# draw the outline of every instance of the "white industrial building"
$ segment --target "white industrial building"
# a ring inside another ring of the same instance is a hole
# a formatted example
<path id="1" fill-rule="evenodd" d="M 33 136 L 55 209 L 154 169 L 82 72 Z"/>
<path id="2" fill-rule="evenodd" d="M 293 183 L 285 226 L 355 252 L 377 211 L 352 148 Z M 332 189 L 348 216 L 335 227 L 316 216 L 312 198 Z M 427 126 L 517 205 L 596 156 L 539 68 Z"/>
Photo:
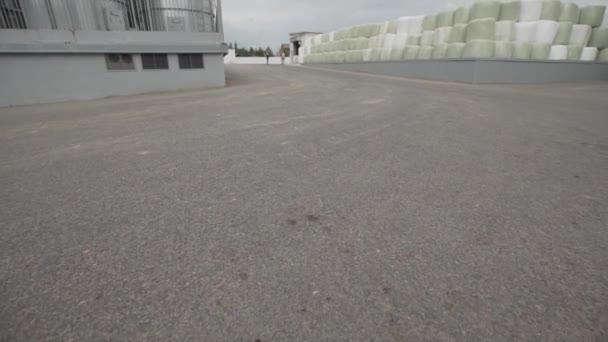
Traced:
<path id="1" fill-rule="evenodd" d="M 162 91 L 225 86 L 223 55 L 228 51 L 224 41 L 220 0 L 0 0 L 0 107 L 7 106 L 87 99 Z"/>

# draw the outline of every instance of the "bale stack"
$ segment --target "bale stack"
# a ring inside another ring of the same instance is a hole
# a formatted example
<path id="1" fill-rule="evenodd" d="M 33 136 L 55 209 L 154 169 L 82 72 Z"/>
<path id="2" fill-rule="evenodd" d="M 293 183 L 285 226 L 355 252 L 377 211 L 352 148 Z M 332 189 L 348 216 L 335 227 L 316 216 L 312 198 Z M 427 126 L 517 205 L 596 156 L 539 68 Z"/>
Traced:
<path id="1" fill-rule="evenodd" d="M 405 16 L 383 22 L 359 25 L 321 34 L 304 41 L 304 63 L 351 63 L 424 59 L 458 59 L 463 58 L 549 60 L 576 60 L 592 62 L 608 62 L 608 14 L 604 5 L 597 5 L 580 7 L 575 3 L 556 0 L 477 0 L 470 5 L 423 16 Z"/>

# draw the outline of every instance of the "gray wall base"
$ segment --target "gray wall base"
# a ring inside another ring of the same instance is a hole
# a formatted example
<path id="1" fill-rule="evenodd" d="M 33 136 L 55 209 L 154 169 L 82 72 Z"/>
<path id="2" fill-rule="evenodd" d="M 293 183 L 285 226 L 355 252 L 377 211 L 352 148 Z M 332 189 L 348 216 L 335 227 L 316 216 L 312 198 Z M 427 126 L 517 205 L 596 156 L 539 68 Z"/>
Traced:
<path id="1" fill-rule="evenodd" d="M 308 66 L 347 71 L 352 71 L 426 80 L 445 81 L 479 84 L 506 83 L 539 83 L 562 82 L 608 81 L 608 63 L 596 63 L 572 61 L 529 61 L 472 59 L 470 60 L 428 60 L 385 62 L 349 63 L 341 64 L 306 64 Z"/>
<path id="2" fill-rule="evenodd" d="M 156 92 L 213 87 L 220 87 L 225 85 L 223 54 L 204 54 L 204 69 L 179 69 L 177 54 L 168 54 L 169 70 L 143 70 L 140 55 L 133 55 L 136 70 L 120 71 L 107 71 L 105 54 L 0 54 L 0 107 L 91 99 L 113 96 L 120 96 Z"/>

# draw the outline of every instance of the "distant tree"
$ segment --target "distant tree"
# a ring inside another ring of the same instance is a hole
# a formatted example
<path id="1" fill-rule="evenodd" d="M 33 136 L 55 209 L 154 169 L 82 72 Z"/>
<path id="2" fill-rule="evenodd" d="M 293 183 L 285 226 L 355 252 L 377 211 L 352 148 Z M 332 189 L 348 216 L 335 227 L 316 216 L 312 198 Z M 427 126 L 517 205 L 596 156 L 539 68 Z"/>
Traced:
<path id="1" fill-rule="evenodd" d="M 238 45 L 235 41 L 234 45 L 234 49 L 236 50 L 240 49 L 238 47 Z"/>
<path id="2" fill-rule="evenodd" d="M 229 47 L 228 45 L 229 49 L 233 49 L 233 44 L 231 43 L 229 43 Z"/>
<path id="3" fill-rule="evenodd" d="M 265 51 L 265 53 L 269 55 L 270 57 L 274 57 L 274 54 L 271 48 L 269 47 L 267 47 Z"/>

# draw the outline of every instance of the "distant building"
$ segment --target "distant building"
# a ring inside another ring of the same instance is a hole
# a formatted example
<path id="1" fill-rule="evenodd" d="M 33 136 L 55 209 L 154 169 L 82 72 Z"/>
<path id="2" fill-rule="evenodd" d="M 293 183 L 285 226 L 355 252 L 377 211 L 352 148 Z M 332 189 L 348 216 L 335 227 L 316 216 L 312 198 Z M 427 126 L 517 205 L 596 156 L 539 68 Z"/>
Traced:
<path id="1" fill-rule="evenodd" d="M 290 48 L 290 44 L 288 43 L 284 43 L 286 44 L 281 44 L 281 47 L 280 47 L 278 56 L 280 57 L 280 52 L 282 51 L 284 52 L 286 57 L 289 57 L 291 49 Z"/>
<path id="2" fill-rule="evenodd" d="M 311 39 L 315 36 L 321 33 L 317 32 L 311 32 L 305 31 L 303 32 L 290 33 L 290 51 L 294 51 L 291 55 L 291 63 L 296 64 L 303 64 L 303 55 L 310 53 L 310 52 L 305 51 L 304 43 L 307 39 Z"/>
<path id="3" fill-rule="evenodd" d="M 225 82 L 223 56 L 228 50 L 225 44 L 222 23 L 221 0 L 13 0 L 0 2 L 0 106 L 18 105 L 104 97 L 181 89 L 223 86 Z"/>

